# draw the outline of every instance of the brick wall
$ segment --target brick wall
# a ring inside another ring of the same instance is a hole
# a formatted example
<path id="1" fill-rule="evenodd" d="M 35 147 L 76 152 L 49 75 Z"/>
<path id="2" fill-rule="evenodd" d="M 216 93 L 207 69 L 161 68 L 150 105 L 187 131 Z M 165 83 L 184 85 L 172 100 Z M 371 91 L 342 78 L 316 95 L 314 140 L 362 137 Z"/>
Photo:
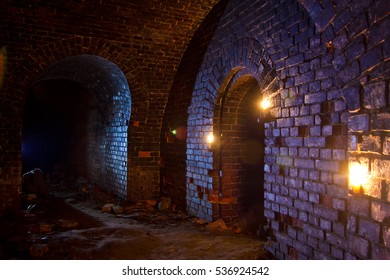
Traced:
<path id="1" fill-rule="evenodd" d="M 66 136 L 69 140 L 67 145 L 75 145 L 69 149 L 68 164 L 77 168 L 73 171 L 79 176 L 84 176 L 91 182 L 96 184 L 102 188 L 114 193 L 123 198 L 127 198 L 127 128 L 130 116 L 131 107 L 130 100 L 130 92 L 126 78 L 119 68 L 114 64 L 98 56 L 86 55 L 80 55 L 67 58 L 51 65 L 32 82 L 37 83 L 44 81 L 54 81 L 58 79 L 76 82 L 87 92 L 81 92 L 77 97 L 73 92 L 58 94 L 55 90 L 55 82 L 51 82 L 52 88 L 47 100 L 54 100 L 51 106 L 55 108 L 59 106 L 56 102 L 68 103 L 68 111 L 80 115 L 77 121 L 85 127 L 80 131 L 70 127 L 71 135 Z M 72 118 L 68 118 L 68 127 L 72 122 Z M 88 96 L 91 101 L 83 102 Z M 86 144 L 81 143 L 86 137 Z M 60 100 L 68 95 L 65 101 Z M 72 104 L 69 100 L 74 100 Z"/>
<path id="2" fill-rule="evenodd" d="M 131 90 L 132 104 L 132 114 L 128 130 L 128 163 L 127 182 L 129 186 L 127 196 L 132 200 L 157 197 L 159 193 L 160 133 L 163 114 L 169 91 L 180 60 L 193 34 L 205 16 L 217 1 L 213 0 L 191 1 L 169 1 L 129 3 L 129 1 L 103 1 L 98 3 L 94 0 L 65 2 L 57 0 L 45 1 L 11 1 L 7 0 L 0 3 L 0 45 L 6 47 L 8 56 L 6 82 L 2 90 L 0 114 L 1 125 L 0 138 L 2 150 L 0 160 L 3 171 L 0 175 L 0 190 L 13 194 L 1 196 L 3 208 L 11 207 L 19 199 L 15 195 L 21 187 L 21 147 L 20 143 L 21 121 L 26 92 L 30 83 L 49 66 L 68 57 L 83 54 L 89 54 L 99 56 L 114 63 L 124 74 Z M 14 188 L 12 192 L 5 191 Z"/>
<path id="3" fill-rule="evenodd" d="M 387 158 L 389 94 L 388 85 L 388 15 L 384 14 L 384 1 L 334 1 L 230 1 L 214 34 L 197 77 L 189 110 L 187 142 L 187 206 L 190 213 L 209 220 L 218 217 L 207 196 L 197 197 L 198 188 L 208 189 L 210 193 L 216 189 L 211 172 L 215 158 L 213 152 L 208 150 L 205 136 L 212 131 L 215 124 L 215 108 L 219 93 L 229 86 L 226 81 L 241 73 L 235 69 L 245 69 L 258 81 L 263 94 L 272 96 L 271 118 L 265 122 L 264 211 L 272 231 L 267 249 L 279 259 L 389 259 L 388 222 L 389 212 Z M 362 194 L 351 193 L 348 181 L 348 163 L 360 160 L 372 174 Z M 276 86 L 268 93 L 264 91 L 270 83 L 264 82 L 260 75 L 276 71 Z"/>
<path id="4" fill-rule="evenodd" d="M 264 151 L 264 213 L 273 231 L 267 249 L 279 258 L 352 259 L 389 258 L 389 144 L 389 21 L 387 2 L 383 0 L 346 1 L 288 0 L 266 1 L 232 0 L 215 10 L 216 19 L 209 18 L 189 44 L 191 38 L 201 21 L 217 1 L 166 1 L 137 4 L 126 1 L 84 1 L 79 3 L 59 1 L 37 1 L 26 3 L 7 0 L 0 3 L 0 46 L 6 46 L 9 57 L 7 79 L 0 96 L 0 184 L 1 210 L 17 205 L 21 181 L 21 122 L 26 93 L 31 83 L 50 66 L 68 57 L 83 54 L 97 55 L 116 64 L 126 77 L 131 93 L 132 110 L 128 130 L 128 198 L 137 199 L 158 197 L 160 181 L 174 184 L 173 195 L 182 207 L 185 192 L 187 208 L 190 213 L 209 220 L 217 218 L 221 203 L 209 201 L 216 189 L 215 167 L 217 156 L 205 143 L 205 136 L 216 129 L 216 106 L 221 95 L 230 92 L 245 75 L 257 81 L 261 94 L 271 98 L 272 107 L 264 121 L 265 146 Z M 348 180 L 348 168 L 354 162 L 361 162 L 370 174 L 369 182 L 363 186 L 363 193 L 352 193 Z M 160 162 L 160 141 L 171 137 L 170 130 L 186 124 L 187 133 L 185 150 L 183 140 L 163 144 L 164 162 Z M 113 139 L 110 161 L 120 141 Z M 110 137 L 125 137 L 112 131 L 105 132 Z M 172 176 L 176 168 L 181 175 Z M 224 200 L 217 189 L 218 199 Z M 171 97 L 165 110 L 169 92 Z M 184 113 L 188 106 L 188 116 Z"/>
<path id="5" fill-rule="evenodd" d="M 218 3 L 207 16 L 195 33 L 184 54 L 174 79 L 170 92 L 164 115 L 161 137 L 161 189 L 162 195 L 167 195 L 171 197 L 173 203 L 181 209 L 186 210 L 186 147 L 188 108 L 191 101 L 191 96 L 197 73 L 202 62 L 204 54 L 215 30 L 228 1 L 225 0 Z M 174 129 L 177 134 L 171 134 Z"/>

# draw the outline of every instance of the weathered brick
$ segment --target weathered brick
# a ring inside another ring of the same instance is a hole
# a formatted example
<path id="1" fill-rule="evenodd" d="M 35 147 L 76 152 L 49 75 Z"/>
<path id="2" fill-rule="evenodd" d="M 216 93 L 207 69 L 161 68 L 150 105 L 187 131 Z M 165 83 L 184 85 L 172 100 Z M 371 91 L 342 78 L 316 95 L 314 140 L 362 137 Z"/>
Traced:
<path id="1" fill-rule="evenodd" d="M 326 235 L 326 240 L 332 245 L 342 249 L 347 250 L 349 249 L 348 242 L 345 238 L 339 236 L 334 234 L 334 233 L 327 232 Z"/>
<path id="2" fill-rule="evenodd" d="M 350 198 L 348 208 L 351 213 L 361 216 L 367 217 L 369 216 L 371 204 L 369 199 L 367 198 L 357 196 L 353 196 L 351 197 Z M 374 206 L 375 205 L 371 206 L 374 207 Z"/>
<path id="3" fill-rule="evenodd" d="M 374 109 L 381 108 L 386 106 L 386 99 L 385 94 L 386 96 L 385 82 L 377 82 L 379 83 L 374 83 L 365 85 L 364 88 L 364 104 L 365 108 L 370 109 Z"/>
<path id="4" fill-rule="evenodd" d="M 292 246 L 293 242 L 293 241 L 290 237 L 285 235 L 278 232 L 276 232 L 274 233 L 277 240 L 279 242 L 286 245 L 291 246 Z"/>
<path id="5" fill-rule="evenodd" d="M 338 223 L 334 222 L 332 226 L 333 232 L 338 235 L 342 237 L 344 237 L 346 233 L 346 225 L 342 224 L 343 223 Z"/>
<path id="6" fill-rule="evenodd" d="M 317 204 L 320 202 L 320 198 L 319 194 L 315 193 L 309 193 L 309 201 Z"/>
<path id="7" fill-rule="evenodd" d="M 348 65 L 343 70 L 338 73 L 338 76 L 343 83 L 347 83 L 356 78 L 360 73 L 360 69 L 359 65 L 357 61 L 355 61 Z"/>
<path id="8" fill-rule="evenodd" d="M 271 210 L 265 209 L 264 212 L 264 216 L 267 218 L 274 220 L 275 218 L 275 212 Z"/>
<path id="9" fill-rule="evenodd" d="M 309 156 L 309 150 L 306 148 L 299 148 L 299 152 L 298 153 L 299 157 L 300 157 L 304 158 Z"/>
<path id="10" fill-rule="evenodd" d="M 363 72 L 370 69 L 371 68 L 376 66 L 379 65 L 382 59 L 382 52 L 380 47 L 374 47 L 374 48 L 368 51 L 367 53 L 360 57 L 359 62 L 360 60 L 361 70 Z"/>
<path id="11" fill-rule="evenodd" d="M 326 100 L 327 97 L 325 92 L 317 92 L 319 93 L 306 94 L 304 100 L 305 104 L 310 104 L 315 103 L 327 101 Z"/>
<path id="12" fill-rule="evenodd" d="M 372 253 L 371 258 L 374 260 L 389 260 L 390 254 L 390 249 L 385 247 L 381 245 L 376 244 L 372 244 L 371 255 Z"/>
<path id="13" fill-rule="evenodd" d="M 345 211 L 346 209 L 346 204 L 345 200 L 336 198 L 333 198 L 333 208 L 337 210 Z"/>
<path id="14" fill-rule="evenodd" d="M 294 248 L 296 248 L 300 254 L 305 255 L 303 256 L 310 257 L 312 254 L 312 249 L 308 246 L 296 240 L 293 240 L 293 244 Z"/>
<path id="15" fill-rule="evenodd" d="M 298 218 L 298 210 L 294 208 L 289 208 L 288 211 L 288 215 L 293 218 Z"/>
<path id="16" fill-rule="evenodd" d="M 309 157 L 314 158 L 319 158 L 319 149 L 317 148 L 310 148 L 309 151 Z"/>
<path id="17" fill-rule="evenodd" d="M 334 68 L 331 66 L 327 67 L 321 68 L 315 71 L 315 78 L 316 80 L 320 80 L 333 77 L 336 74 Z"/>
<path id="18" fill-rule="evenodd" d="M 345 252 L 344 255 L 344 259 L 347 260 L 356 260 L 358 259 L 357 256 L 349 252 Z"/>
<path id="19" fill-rule="evenodd" d="M 372 129 L 386 130 L 390 130 L 390 113 L 384 112 L 382 113 L 372 114 L 371 123 Z"/>
<path id="20" fill-rule="evenodd" d="M 329 221 L 324 219 L 320 219 L 320 225 L 321 229 L 328 231 L 331 231 L 332 229 L 332 223 Z"/>
<path id="21" fill-rule="evenodd" d="M 293 200 L 289 197 L 278 195 L 276 195 L 276 202 L 281 205 L 286 206 L 291 206 L 289 207 L 293 206 Z"/>
<path id="22" fill-rule="evenodd" d="M 303 159 L 297 158 L 295 159 L 294 160 L 294 166 L 301 168 L 312 169 L 314 168 L 314 160 L 308 159 Z"/>
<path id="23" fill-rule="evenodd" d="M 316 160 L 315 164 L 316 168 L 317 169 L 323 171 L 338 172 L 340 168 L 339 163 L 338 161 L 334 161 L 320 160 Z"/>
<path id="24" fill-rule="evenodd" d="M 360 36 L 360 37 L 353 41 L 351 45 L 346 49 L 346 55 L 348 60 L 350 61 L 356 58 L 364 53 L 365 51 L 364 38 L 365 40 L 364 36 Z"/>
<path id="25" fill-rule="evenodd" d="M 331 260 L 332 258 L 331 256 L 320 252 L 316 250 L 314 250 L 314 259 L 319 260 Z"/>
<path id="26" fill-rule="evenodd" d="M 320 81 L 315 81 L 309 84 L 309 90 L 311 93 L 315 93 L 319 91 L 320 91 L 321 87 L 321 85 Z"/>
<path id="27" fill-rule="evenodd" d="M 369 242 L 365 239 L 358 237 L 354 235 L 350 235 L 346 238 L 348 238 L 348 251 L 350 251 L 364 258 L 367 258 L 369 253 L 369 246 L 370 246 Z"/>
<path id="28" fill-rule="evenodd" d="M 321 112 L 321 104 L 315 103 L 317 104 L 314 104 L 310 105 L 310 114 L 313 115 L 320 114 Z"/>
<path id="29" fill-rule="evenodd" d="M 330 149 L 321 149 L 320 152 L 320 158 L 325 159 L 331 159 L 332 155 L 332 150 Z"/>
<path id="30" fill-rule="evenodd" d="M 288 215 L 288 207 L 286 206 L 281 205 L 279 206 L 280 208 L 280 214 L 284 215 Z"/>
<path id="31" fill-rule="evenodd" d="M 326 143 L 326 141 L 325 137 L 305 137 L 304 140 L 304 146 L 309 147 L 325 147 Z"/>
<path id="32" fill-rule="evenodd" d="M 279 164 L 285 166 L 292 166 L 293 164 L 293 158 L 289 157 L 277 157 L 277 164 Z"/>
<path id="33" fill-rule="evenodd" d="M 304 116 L 302 117 L 296 117 L 295 120 L 295 124 L 296 126 L 313 125 L 314 123 L 314 117 L 312 116 Z"/>
<path id="34" fill-rule="evenodd" d="M 362 114 L 360 115 L 354 115 L 349 117 L 349 130 L 352 132 L 358 132 L 362 131 L 364 132 L 369 130 L 369 118 L 367 114 Z"/>
<path id="35" fill-rule="evenodd" d="M 321 90 L 326 91 L 330 90 L 332 87 L 333 89 L 334 83 L 332 78 L 328 78 L 330 79 L 321 80 Z"/>
<path id="36" fill-rule="evenodd" d="M 287 67 L 299 64 L 303 62 L 304 61 L 304 57 L 303 54 L 297 54 L 297 55 L 290 57 L 286 60 L 286 65 Z"/>
<path id="37" fill-rule="evenodd" d="M 299 147 L 303 146 L 303 138 L 301 137 L 286 137 L 284 140 L 287 146 L 290 147 Z"/>
<path id="38" fill-rule="evenodd" d="M 331 184 L 333 179 L 333 174 L 331 172 L 321 171 L 320 176 L 320 180 L 324 183 Z"/>
<path id="39" fill-rule="evenodd" d="M 282 128 L 281 131 L 281 136 L 284 137 L 289 137 L 290 135 L 290 128 Z M 283 138 L 282 139 L 283 141 Z"/>
<path id="40" fill-rule="evenodd" d="M 375 220 L 381 222 L 382 222 L 385 217 L 389 216 L 390 210 L 390 206 L 388 203 L 379 201 L 372 201 L 371 206 L 371 217 Z"/>
<path id="41" fill-rule="evenodd" d="M 338 213 L 336 210 L 326 207 L 319 205 L 314 205 L 314 214 L 322 218 L 327 219 L 331 221 L 337 221 L 338 219 Z"/>
<path id="42" fill-rule="evenodd" d="M 344 251 L 334 246 L 331 246 L 331 253 L 332 257 L 334 257 L 336 259 L 343 259 L 344 257 Z"/>
<path id="43" fill-rule="evenodd" d="M 389 215 L 383 223 L 382 226 L 382 236 L 383 242 L 386 247 L 390 249 L 390 217 Z"/>
<path id="44" fill-rule="evenodd" d="M 381 148 L 381 139 L 379 136 L 375 136 L 369 135 L 367 136 L 362 136 L 361 150 L 364 151 L 380 152 Z"/>
<path id="45" fill-rule="evenodd" d="M 357 228 L 358 218 L 354 215 L 348 215 L 347 220 L 347 230 L 352 233 L 356 233 L 357 232 Z"/>
<path id="46" fill-rule="evenodd" d="M 388 160 L 374 159 L 371 165 L 371 175 L 375 177 L 388 178 L 390 178 L 390 160 Z"/>
<path id="47" fill-rule="evenodd" d="M 295 84 L 296 86 L 299 85 L 306 83 L 309 83 L 314 80 L 314 73 L 313 71 L 309 71 L 296 77 L 295 80 Z M 305 103 L 307 103 L 306 101 L 306 97 L 305 99 Z"/>
<path id="48" fill-rule="evenodd" d="M 304 169 L 300 169 L 299 172 L 299 173 L 298 177 L 302 179 L 308 179 L 308 175 L 309 171 Z"/>
<path id="49" fill-rule="evenodd" d="M 388 155 L 390 155 L 390 137 L 385 137 L 383 143 L 383 154 Z"/>
<path id="50" fill-rule="evenodd" d="M 310 181 L 304 181 L 304 189 L 310 192 L 319 193 L 325 193 L 326 189 L 325 185 L 322 183 L 318 183 Z"/>
<path id="51" fill-rule="evenodd" d="M 305 225 L 308 221 L 308 216 L 309 216 L 307 212 L 305 211 L 311 211 L 310 205 L 308 203 L 296 200 L 295 202 L 294 200 L 294 206 L 299 209 L 300 207 L 301 211 L 298 212 L 298 219 L 304 223 Z"/>
<path id="52" fill-rule="evenodd" d="M 334 149 L 332 152 L 333 154 L 332 158 L 335 160 L 345 160 L 346 158 L 346 154 L 345 150 L 338 149 Z"/>
<path id="53" fill-rule="evenodd" d="M 369 253 L 369 242 L 366 240 L 362 238 L 352 235 L 348 235 L 347 239 L 343 238 L 337 236 L 332 233 L 327 233 L 326 236 L 326 240 L 330 243 L 336 247 L 340 248 L 349 252 L 353 254 L 355 254 L 363 258 L 367 258 L 367 257 Z M 344 258 L 348 259 L 351 257 L 346 257 Z"/>
<path id="54" fill-rule="evenodd" d="M 379 243 L 380 237 L 380 226 L 378 223 L 368 220 L 364 219 L 360 219 L 359 224 L 359 235 L 373 242 L 378 243 Z"/>
<path id="55" fill-rule="evenodd" d="M 381 199 L 385 194 L 386 190 L 386 186 L 382 187 L 382 179 L 377 177 L 371 177 L 368 181 L 364 186 L 363 191 L 365 195 Z"/>
<path id="56" fill-rule="evenodd" d="M 286 118 L 284 119 L 277 119 L 277 127 L 292 127 L 294 124 L 294 119 L 292 118 Z"/>
<path id="57" fill-rule="evenodd" d="M 311 203 L 304 201 L 302 201 L 297 199 L 295 200 L 294 201 L 294 207 L 300 210 L 301 210 L 298 215 L 301 220 L 307 221 L 307 214 L 304 212 L 300 212 L 303 211 L 309 211 L 309 212 L 313 211 L 313 207 Z M 301 216 L 304 214 L 306 216 Z"/>

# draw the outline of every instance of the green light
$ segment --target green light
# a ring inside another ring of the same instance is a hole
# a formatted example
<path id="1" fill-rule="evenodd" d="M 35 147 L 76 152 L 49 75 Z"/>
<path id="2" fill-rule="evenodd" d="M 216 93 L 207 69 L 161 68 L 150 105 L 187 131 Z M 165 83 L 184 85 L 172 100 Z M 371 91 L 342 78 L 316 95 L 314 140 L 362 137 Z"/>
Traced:
<path id="1" fill-rule="evenodd" d="M 176 130 L 172 130 L 171 133 L 175 135 L 176 135 L 177 131 Z"/>

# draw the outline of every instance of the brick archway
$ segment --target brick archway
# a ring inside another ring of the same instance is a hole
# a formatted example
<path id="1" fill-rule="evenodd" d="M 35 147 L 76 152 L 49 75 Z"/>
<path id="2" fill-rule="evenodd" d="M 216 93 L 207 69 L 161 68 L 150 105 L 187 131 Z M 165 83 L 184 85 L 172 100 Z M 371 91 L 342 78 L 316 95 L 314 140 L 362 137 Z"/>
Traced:
<path id="1" fill-rule="evenodd" d="M 81 37 L 72 37 L 58 41 L 42 46 L 19 62 L 19 66 L 15 68 L 12 72 L 8 73 L 6 82 L 3 88 L 3 108 L 7 108 L 2 113 L 2 120 L 10 125 L 8 132 L 9 138 L 15 140 L 8 145 L 7 149 L 14 152 L 2 158 L 2 161 L 7 162 L 3 171 L 7 174 L 7 181 L 2 189 L 6 194 L 7 197 L 12 197 L 4 208 L 17 209 L 19 204 L 19 194 L 21 190 L 22 168 L 21 151 L 22 143 L 22 139 L 21 135 L 23 110 L 27 92 L 34 81 L 51 65 L 72 56 L 83 55 L 94 55 L 110 61 L 116 65 L 122 71 L 127 82 L 132 91 L 132 105 L 136 106 L 143 100 L 143 96 L 148 92 L 147 86 L 143 81 L 138 63 L 127 53 L 107 40 L 83 36 Z M 127 174 L 127 184 L 131 184 L 132 178 L 134 177 L 132 173 L 131 162 L 137 159 L 137 155 L 128 151 L 129 168 Z M 134 131 L 137 127 L 129 126 L 127 133 L 128 137 L 128 141 L 137 145 L 137 140 Z M 131 196 L 132 193 L 137 193 L 136 189 L 127 188 L 127 194 L 121 193 L 121 196 Z M 9 195 L 11 192 L 16 194 Z"/>
<path id="2" fill-rule="evenodd" d="M 255 84 L 265 97 L 271 97 L 276 108 L 280 103 L 280 97 L 278 89 L 279 84 L 276 76 L 276 72 L 268 55 L 264 50 L 259 42 L 251 38 L 242 38 L 232 43 L 220 52 L 220 57 L 210 61 L 214 61 L 214 65 L 204 65 L 198 74 L 197 81 L 203 87 L 198 87 L 194 90 L 191 104 L 189 111 L 187 141 L 187 208 L 189 213 L 208 220 L 212 220 L 218 218 L 219 206 L 215 201 L 215 196 L 219 196 L 215 181 L 214 156 L 206 141 L 207 135 L 212 132 L 219 109 L 222 96 L 228 92 L 236 81 L 247 80 L 247 84 L 243 82 L 242 100 L 245 92 Z M 231 53 L 242 54 L 225 58 L 225 53 Z"/>
<path id="3" fill-rule="evenodd" d="M 27 100 L 35 100 L 35 105 L 54 117 L 51 122 L 58 120 L 58 125 L 47 124 L 55 133 L 63 135 L 62 139 L 53 142 L 59 142 L 63 144 L 57 150 L 69 150 L 66 157 L 62 156 L 62 160 L 69 163 L 65 165 L 71 165 L 74 173 L 87 178 L 91 182 L 123 198 L 127 198 L 127 168 L 128 164 L 127 153 L 127 132 L 131 109 L 131 103 L 130 90 L 123 72 L 113 63 L 98 56 L 84 54 L 69 57 L 47 67 L 35 80 L 31 86 L 32 92 Z M 76 128 L 76 125 L 70 125 L 76 114 L 80 117 L 77 127 L 81 126 L 85 129 Z M 82 89 L 72 87 L 61 81 L 69 81 L 77 83 Z M 24 115 L 25 125 L 31 123 L 28 119 L 33 119 L 35 114 Z M 36 123 L 40 130 L 46 130 L 42 123 Z M 57 113 L 52 113 L 51 107 L 58 108 Z M 66 142 L 80 143 L 72 147 Z M 74 95 L 72 88 L 79 92 L 79 96 Z M 49 138 L 41 134 L 39 141 L 46 141 L 40 138 Z M 44 151 L 45 147 L 38 147 L 34 148 Z M 66 116 L 67 125 L 61 120 Z M 30 111 L 34 112 L 34 107 L 29 105 Z M 50 147 L 56 143 L 48 143 L 46 147 Z M 68 88 L 68 92 L 63 92 L 63 87 Z M 73 105 L 68 103 L 70 99 L 74 100 Z M 84 108 L 77 105 L 84 102 Z M 41 103 L 37 101 L 37 95 L 41 99 Z M 55 148 L 51 157 L 55 157 Z M 68 133 L 60 132 L 65 129 Z M 68 104 L 68 111 L 64 107 Z M 78 141 L 71 138 L 78 137 Z M 25 126 L 22 131 L 27 131 Z M 35 135 L 33 130 L 30 134 Z M 26 106 L 31 104 L 27 102 Z"/>
<path id="4" fill-rule="evenodd" d="M 210 145 L 213 153 L 213 169 L 211 173 L 213 178 L 213 190 L 208 197 L 213 206 L 214 219 L 220 218 L 229 224 L 233 224 L 247 231 L 255 232 L 260 224 L 265 223 L 264 212 L 264 145 L 265 139 L 264 130 L 265 116 L 261 112 L 259 104 L 263 97 L 256 78 L 249 74 L 240 75 L 241 69 L 231 79 L 227 88 L 219 92 L 215 108 L 213 133 L 216 140 Z"/>

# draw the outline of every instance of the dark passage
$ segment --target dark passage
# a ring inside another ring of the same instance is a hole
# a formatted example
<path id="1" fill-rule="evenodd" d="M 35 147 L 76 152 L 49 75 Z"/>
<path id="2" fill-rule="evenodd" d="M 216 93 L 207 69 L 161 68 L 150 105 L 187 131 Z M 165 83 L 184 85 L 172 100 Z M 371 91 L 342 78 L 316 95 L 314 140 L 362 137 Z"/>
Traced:
<path id="1" fill-rule="evenodd" d="M 77 170 L 78 161 L 86 151 L 86 125 L 88 109 L 88 93 L 78 84 L 74 82 L 63 80 L 47 80 L 36 84 L 32 87 L 28 95 L 25 109 L 23 127 L 23 149 L 22 153 L 23 161 L 23 173 L 31 170 L 35 168 L 40 168 L 45 174 L 49 174 L 58 169 L 66 169 L 73 173 Z"/>

